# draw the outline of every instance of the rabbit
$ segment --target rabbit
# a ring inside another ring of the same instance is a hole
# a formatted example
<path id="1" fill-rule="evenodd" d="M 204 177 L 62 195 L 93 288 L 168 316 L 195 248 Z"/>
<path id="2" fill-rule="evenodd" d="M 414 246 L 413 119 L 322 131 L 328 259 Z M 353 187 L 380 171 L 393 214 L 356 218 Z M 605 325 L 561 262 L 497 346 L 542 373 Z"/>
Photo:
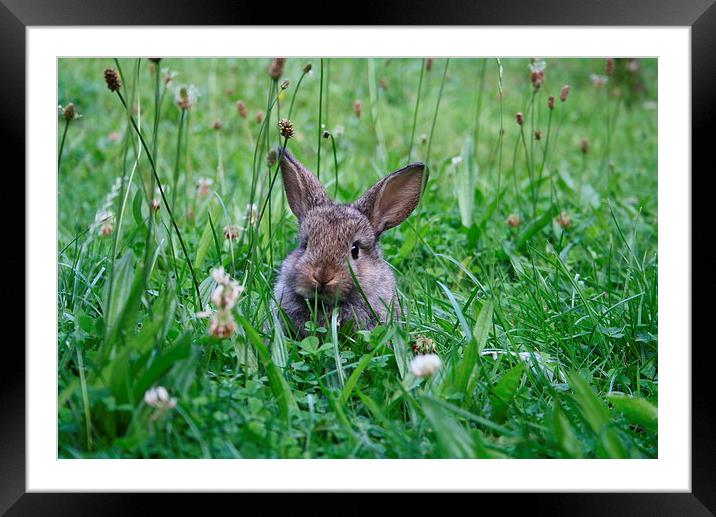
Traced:
<path id="1" fill-rule="evenodd" d="M 305 323 L 312 319 L 312 311 L 319 326 L 329 327 L 333 308 L 339 308 L 338 320 L 341 325 L 351 322 L 360 329 L 369 330 L 393 317 L 400 315 L 395 286 L 396 282 L 392 269 L 384 259 L 379 240 L 383 232 L 402 223 L 417 206 L 424 188 L 423 179 L 425 168 L 423 163 L 413 163 L 381 179 L 352 204 L 337 204 L 330 199 L 317 177 L 284 148 L 278 148 L 280 166 L 287 201 L 300 226 L 300 245 L 283 260 L 274 291 L 275 299 L 302 338 L 306 335 Z M 360 288 L 354 284 L 351 268 Z"/>

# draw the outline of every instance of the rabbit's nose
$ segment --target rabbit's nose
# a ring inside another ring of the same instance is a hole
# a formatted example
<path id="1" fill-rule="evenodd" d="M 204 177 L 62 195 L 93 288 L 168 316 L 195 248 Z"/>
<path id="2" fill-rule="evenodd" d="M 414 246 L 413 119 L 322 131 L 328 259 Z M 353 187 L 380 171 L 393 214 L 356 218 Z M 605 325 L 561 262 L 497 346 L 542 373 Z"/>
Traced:
<path id="1" fill-rule="evenodd" d="M 313 279 L 319 286 L 324 287 L 330 283 L 334 280 L 335 276 L 332 272 L 323 268 L 319 270 L 313 272 Z"/>

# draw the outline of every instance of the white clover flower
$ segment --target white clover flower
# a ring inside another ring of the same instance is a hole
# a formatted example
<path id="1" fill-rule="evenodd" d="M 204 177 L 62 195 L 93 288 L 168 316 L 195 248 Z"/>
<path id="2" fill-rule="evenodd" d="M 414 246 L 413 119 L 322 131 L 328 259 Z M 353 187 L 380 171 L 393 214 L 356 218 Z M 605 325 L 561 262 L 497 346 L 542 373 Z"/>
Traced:
<path id="1" fill-rule="evenodd" d="M 236 330 L 236 323 L 230 311 L 224 309 L 212 314 L 209 329 L 209 334 L 219 339 L 225 339 L 231 336 Z"/>
<path id="2" fill-rule="evenodd" d="M 607 82 L 608 81 L 608 77 L 604 75 L 600 75 L 598 74 L 592 73 L 590 77 L 595 87 L 600 88 L 604 86 Z"/>
<path id="3" fill-rule="evenodd" d="M 170 397 L 168 392 L 164 386 L 157 386 L 151 388 L 145 392 L 144 399 L 146 404 L 160 410 L 166 410 L 176 407 L 177 401 L 176 397 Z"/>
<path id="4" fill-rule="evenodd" d="M 211 192 L 211 187 L 214 182 L 211 178 L 200 177 L 197 181 L 197 194 L 204 197 L 208 196 Z"/>
<path id="5" fill-rule="evenodd" d="M 413 374 L 418 377 L 429 377 L 435 374 L 441 367 L 442 363 L 438 355 L 434 354 L 426 354 L 424 355 L 420 355 L 414 358 L 410 363 L 410 369 Z"/>
<path id="6" fill-rule="evenodd" d="M 240 294 L 245 288 L 229 276 L 222 266 L 212 270 L 211 276 L 217 284 L 211 295 L 211 301 L 219 310 L 215 312 L 209 312 L 205 311 L 197 314 L 198 317 L 210 317 L 209 334 L 217 338 L 222 339 L 230 337 L 236 330 L 237 326 L 231 311 L 237 301 Z"/>
<path id="7" fill-rule="evenodd" d="M 225 284 L 232 280 L 229 275 L 224 270 L 223 266 L 218 267 L 212 270 L 211 275 L 217 284 Z"/>
<path id="8" fill-rule="evenodd" d="M 463 160 L 462 156 L 456 156 L 451 159 L 451 164 L 454 166 L 456 166 L 460 164 Z"/>
<path id="9" fill-rule="evenodd" d="M 244 288 L 234 280 L 231 280 L 226 283 L 219 283 L 211 295 L 211 300 L 219 309 L 232 309 L 238 299 L 240 293 L 243 292 Z"/>

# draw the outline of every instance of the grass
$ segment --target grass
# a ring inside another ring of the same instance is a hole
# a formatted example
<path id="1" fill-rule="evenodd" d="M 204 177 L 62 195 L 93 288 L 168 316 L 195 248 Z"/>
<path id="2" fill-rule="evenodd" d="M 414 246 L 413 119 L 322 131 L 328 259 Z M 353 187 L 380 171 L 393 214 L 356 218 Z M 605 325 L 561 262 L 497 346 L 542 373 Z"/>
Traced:
<path id="1" fill-rule="evenodd" d="M 623 59 L 601 88 L 589 76 L 604 74 L 605 60 L 547 59 L 543 86 L 533 89 L 528 59 L 289 59 L 277 81 L 268 76 L 269 59 L 163 59 L 158 66 L 147 60 L 60 59 L 58 102 L 73 102 L 82 118 L 58 121 L 59 206 L 58 221 L 58 320 L 59 456 L 66 458 L 437 458 L 653 458 L 658 452 L 657 133 L 656 60 L 640 60 L 636 71 Z M 272 286 L 283 257 L 297 245 L 297 222 L 288 208 L 276 167 L 267 165 L 267 151 L 283 143 L 276 124 L 290 112 L 296 133 L 287 146 L 304 164 L 319 164 L 323 185 L 339 202 L 351 202 L 378 179 L 411 161 L 426 161 L 430 174 L 420 206 L 407 221 L 381 237 L 385 256 L 396 272 L 404 323 L 392 321 L 371 331 L 343 328 L 333 317 L 327 329 L 309 323 L 310 336 L 299 342 L 284 334 L 271 310 Z M 211 307 L 212 269 L 221 266 L 245 288 L 232 312 L 238 326 L 226 340 L 212 337 L 198 312 Z M 422 379 L 411 374 L 412 344 L 431 338 L 443 365 L 436 375 Z M 156 408 L 143 401 L 146 390 L 164 385 L 177 407 Z M 181 84 L 195 84 L 200 95 L 188 111 L 175 105 L 175 90 Z M 105 67 L 121 70 L 123 103 L 103 82 Z M 241 226 L 237 239 L 223 238 L 228 226 Z M 563 84 L 571 85 L 566 103 L 558 99 Z M 167 87 L 164 67 L 178 73 Z M 237 100 L 245 102 L 247 117 L 239 115 Z M 100 209 L 113 214 L 106 221 L 96 218 Z M 354 101 L 361 100 L 362 116 L 356 116 Z M 549 95 L 556 96 L 554 111 L 547 107 Z"/>

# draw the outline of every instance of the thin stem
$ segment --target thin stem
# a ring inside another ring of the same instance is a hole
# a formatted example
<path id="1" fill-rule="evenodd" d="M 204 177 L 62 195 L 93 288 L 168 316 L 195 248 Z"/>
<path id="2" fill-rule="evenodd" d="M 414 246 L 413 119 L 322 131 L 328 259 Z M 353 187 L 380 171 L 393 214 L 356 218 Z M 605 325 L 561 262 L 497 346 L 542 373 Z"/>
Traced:
<path id="1" fill-rule="evenodd" d="M 551 126 L 553 112 L 550 108 L 548 118 L 548 123 L 543 154 L 543 155 L 538 173 L 538 177 L 537 181 L 538 185 L 538 190 L 541 186 L 541 180 L 549 149 Z"/>
<path id="2" fill-rule="evenodd" d="M 523 209 L 521 201 L 521 197 L 519 194 L 519 184 L 517 176 L 517 153 L 519 149 L 520 139 L 518 138 L 516 142 L 514 147 L 512 164 L 513 180 L 514 194 L 515 202 L 517 205 L 520 212 L 523 212 Z"/>
<path id="3" fill-rule="evenodd" d="M 166 198 L 161 182 L 157 173 L 155 163 L 144 138 L 141 132 L 135 123 L 134 119 L 130 114 L 130 121 L 134 130 L 139 137 L 142 145 L 147 155 L 155 180 L 157 184 L 164 204 L 167 209 L 168 214 L 178 238 L 184 255 L 192 277 L 197 297 L 196 303 L 202 311 L 203 308 L 198 282 L 182 236 L 174 217 L 170 206 Z M 126 102 L 120 91 L 116 91 L 123 105 L 128 109 Z"/>
<path id="4" fill-rule="evenodd" d="M 329 133 L 330 139 L 331 139 L 334 161 L 335 179 L 334 200 L 337 196 L 338 192 L 338 167 L 336 147 L 335 140 L 333 134 Z"/>
<path id="5" fill-rule="evenodd" d="M 93 450 L 93 442 L 91 432 L 91 418 L 89 400 L 85 375 L 85 371 L 82 355 L 79 346 L 77 346 L 76 351 L 78 364 L 77 366 L 79 371 L 85 422 L 86 444 L 88 451 Z"/>
<path id="6" fill-rule="evenodd" d="M 154 212 L 152 206 L 152 202 L 154 194 L 155 184 L 153 175 L 150 175 L 150 188 L 148 194 L 149 218 L 147 235 L 145 245 L 143 289 L 146 289 L 147 284 L 149 277 L 149 266 L 152 253 L 152 238 L 154 230 Z M 152 146 L 152 154 L 155 160 L 157 160 L 158 154 L 158 128 L 160 117 L 161 103 L 163 96 L 160 96 L 160 69 L 157 62 L 155 65 L 155 85 L 154 98 L 155 102 L 154 119 Z"/>
<path id="7" fill-rule="evenodd" d="M 286 148 L 288 138 L 284 137 L 283 145 L 277 158 L 276 169 L 271 179 L 269 186 L 268 193 L 262 207 L 261 211 L 260 211 L 255 224 L 255 229 L 257 232 L 259 228 L 270 197 L 279 171 L 282 157 L 282 154 Z M 255 239 L 252 239 L 249 245 L 249 249 L 247 253 L 247 257 L 250 257 L 253 250 Z"/>
<path id="8" fill-rule="evenodd" d="M 269 188 L 269 192 L 267 196 L 268 218 L 268 232 L 269 264 L 273 265 L 273 241 L 272 218 L 272 190 L 273 184 L 271 184 Z M 274 78 L 271 94 L 275 94 L 277 99 L 279 98 L 279 91 L 278 80 Z M 265 144 L 266 154 L 268 153 L 269 143 L 269 133 L 265 132 Z M 280 100 L 276 102 L 277 118 L 280 121 Z M 280 142 L 280 133 L 279 135 L 279 144 Z M 270 166 L 269 171 L 270 173 Z"/>
<path id="9" fill-rule="evenodd" d="M 604 155 L 600 167 L 600 176 L 604 175 L 604 169 L 608 164 L 611 153 L 612 137 L 614 128 L 619 112 L 621 102 L 619 98 L 614 102 L 609 103 L 615 105 L 612 113 L 610 113 L 610 105 L 607 106 L 606 142 Z"/>
<path id="10" fill-rule="evenodd" d="M 323 61 L 323 57 L 320 60 L 320 75 L 319 98 L 318 128 L 317 133 L 318 142 L 317 149 L 317 163 L 316 176 L 320 179 L 321 146 L 322 131 L 323 95 L 323 68 L 324 70 Z"/>
<path id="11" fill-rule="evenodd" d="M 160 107 L 161 109 L 160 100 L 161 100 L 160 93 L 160 70 L 157 62 L 154 67 L 155 75 L 155 82 L 154 97 L 155 103 L 152 148 L 153 155 L 156 161 L 158 155 L 157 151 L 158 139 L 158 128 L 160 116 Z"/>
<path id="12" fill-rule="evenodd" d="M 267 115 L 264 119 L 259 130 L 254 147 L 252 167 L 252 178 L 249 201 L 249 211 L 254 202 L 256 195 L 256 189 L 258 181 L 258 177 L 257 158 L 262 139 L 263 132 L 267 130 L 268 118 L 274 105 L 278 99 L 277 95 L 267 109 Z M 253 241 L 255 237 L 253 225 L 250 225 L 249 232 L 244 232 L 243 231 L 238 244 L 239 250 L 243 246 L 244 236 L 248 233 L 250 241 L 249 250 L 253 249 Z M 250 260 L 251 256 L 247 252 L 246 257 L 246 261 Z"/>
<path id="13" fill-rule="evenodd" d="M 376 139 L 376 144 L 382 161 L 383 168 L 387 168 L 388 164 L 388 159 L 385 141 L 379 117 L 378 94 L 376 88 L 375 65 L 375 59 L 372 58 L 368 60 L 368 80 L 369 94 L 371 106 L 370 107 L 371 119 L 373 124 L 374 132 Z"/>
<path id="14" fill-rule="evenodd" d="M 67 134 L 71 119 L 66 119 L 62 137 L 61 140 L 59 148 L 58 157 L 58 172 L 59 174 L 61 162 L 66 135 Z"/>
<path id="15" fill-rule="evenodd" d="M 480 132 L 480 127 L 479 122 L 482 109 L 482 103 L 484 87 L 484 80 L 487 60 L 483 60 L 482 66 L 480 70 L 477 93 L 476 111 L 475 116 L 473 134 L 474 149 L 475 155 L 477 155 Z"/>
<path id="16" fill-rule="evenodd" d="M 130 134 L 128 121 L 125 133 L 122 163 L 121 190 L 117 200 L 117 204 L 115 210 L 118 215 L 117 228 L 112 243 L 110 262 L 108 273 L 109 282 L 108 283 L 106 309 L 105 314 L 111 314 L 114 284 L 114 269 L 118 243 L 122 226 L 124 206 L 126 202 L 124 189 L 127 170 L 127 159 L 129 148 Z M 140 59 L 137 59 L 135 76 L 133 81 L 130 95 L 133 99 L 136 94 L 136 87 L 139 75 L 139 71 Z M 135 148 L 135 164 L 132 170 L 134 171 L 141 155 L 141 150 Z M 132 117 L 127 105 L 123 102 L 128 119 Z M 114 59 L 120 74 L 123 77 L 118 59 Z M 102 358 L 106 352 L 106 347 L 102 347 Z M 105 344 L 107 335 L 105 329 Z M 133 175 L 134 174 L 130 174 L 130 182 Z M 128 195 L 129 189 L 126 190 Z"/>
<path id="17" fill-rule="evenodd" d="M 502 166 L 504 143 L 504 107 L 502 77 L 503 79 L 503 70 L 501 61 L 498 57 L 496 60 L 497 70 L 497 82 L 499 98 L 499 107 L 500 127 L 497 142 L 498 149 L 497 156 L 497 207 L 496 212 L 499 212 L 500 204 L 502 193 Z M 493 225 L 493 230 L 491 235 L 493 240 L 492 251 L 492 259 L 490 265 L 490 274 L 489 278 L 490 290 L 495 284 L 495 273 L 498 247 L 496 244 L 498 240 L 496 226 Z"/>
<path id="18" fill-rule="evenodd" d="M 429 172 L 430 157 L 432 145 L 433 137 L 438 115 L 447 75 L 448 66 L 451 59 L 447 58 L 445 64 L 440 87 L 437 100 L 432 123 L 428 142 L 428 146 L 426 156 L 426 166 Z M 423 188 L 426 181 L 427 181 L 427 177 L 424 177 L 423 182 Z"/>
<path id="19" fill-rule="evenodd" d="M 413 147 L 419 109 L 421 96 L 421 92 L 424 74 L 426 64 L 426 60 L 427 59 L 423 58 L 421 68 L 418 85 L 415 108 L 414 111 L 413 122 L 410 140 L 408 156 L 408 162 L 410 164 Z"/>
<path id="20" fill-rule="evenodd" d="M 536 215 L 536 203 L 534 191 L 534 184 L 533 179 L 532 168 L 530 162 L 530 157 L 529 152 L 527 148 L 526 141 L 524 133 L 524 128 L 521 124 L 520 129 L 520 136 L 525 154 L 526 163 L 529 177 L 531 195 L 533 207 L 533 217 L 537 216 Z"/>
<path id="21" fill-rule="evenodd" d="M 223 159 L 222 142 L 221 129 L 214 130 L 215 136 L 215 143 L 217 150 L 217 171 L 219 178 L 219 182 L 221 189 L 221 194 L 226 196 L 226 187 L 224 173 Z"/>
<path id="22" fill-rule="evenodd" d="M 260 224 L 267 206 L 269 203 L 270 196 L 280 168 L 281 157 L 280 154 L 277 160 L 277 164 L 276 169 L 271 179 L 269 186 L 269 191 L 263 204 L 262 209 L 259 213 L 256 224 L 257 228 Z M 283 146 L 282 144 L 281 153 L 285 150 L 288 139 L 287 137 L 284 137 Z"/>
<path id="23" fill-rule="evenodd" d="M 425 170 L 422 179 L 421 192 L 424 192 L 430 171 L 430 156 L 433 137 L 445 84 L 450 59 L 448 58 L 445 63 L 441 83 L 438 94 L 429 137 L 425 163 Z M 416 214 L 414 228 L 416 240 L 424 244 L 424 242 L 420 234 L 421 217 L 419 217 L 422 210 L 422 202 L 423 196 L 421 196 L 416 209 Z M 414 267 L 416 254 L 411 254 L 410 270 L 412 274 Z M 414 289 L 412 282 L 410 285 L 411 292 Z"/>
<path id="24" fill-rule="evenodd" d="M 175 163 L 173 178 L 172 193 L 172 201 L 171 203 L 172 211 L 175 207 L 176 198 L 178 187 L 178 183 L 181 152 L 181 144 L 186 110 L 182 109 L 180 111 L 180 117 L 178 131 L 176 150 Z"/>
<path id="25" fill-rule="evenodd" d="M 533 202 L 533 218 L 536 218 L 536 209 L 537 197 L 536 193 L 538 186 L 534 184 L 533 180 L 534 174 L 534 141 L 535 143 L 534 131 L 535 123 L 534 118 L 535 101 L 538 90 L 534 90 L 530 104 L 530 159 L 529 163 L 530 169 L 530 179 Z"/>
<path id="26" fill-rule="evenodd" d="M 292 99 L 290 104 L 287 118 L 290 120 L 297 94 L 301 84 L 304 78 L 307 74 L 304 69 L 304 71 L 298 81 L 293 93 Z"/>
<path id="27" fill-rule="evenodd" d="M 329 89 L 330 81 L 330 70 L 331 60 L 327 58 L 326 63 L 325 83 L 326 87 L 325 96 L 324 125 L 329 128 L 330 99 L 330 87 Z"/>

